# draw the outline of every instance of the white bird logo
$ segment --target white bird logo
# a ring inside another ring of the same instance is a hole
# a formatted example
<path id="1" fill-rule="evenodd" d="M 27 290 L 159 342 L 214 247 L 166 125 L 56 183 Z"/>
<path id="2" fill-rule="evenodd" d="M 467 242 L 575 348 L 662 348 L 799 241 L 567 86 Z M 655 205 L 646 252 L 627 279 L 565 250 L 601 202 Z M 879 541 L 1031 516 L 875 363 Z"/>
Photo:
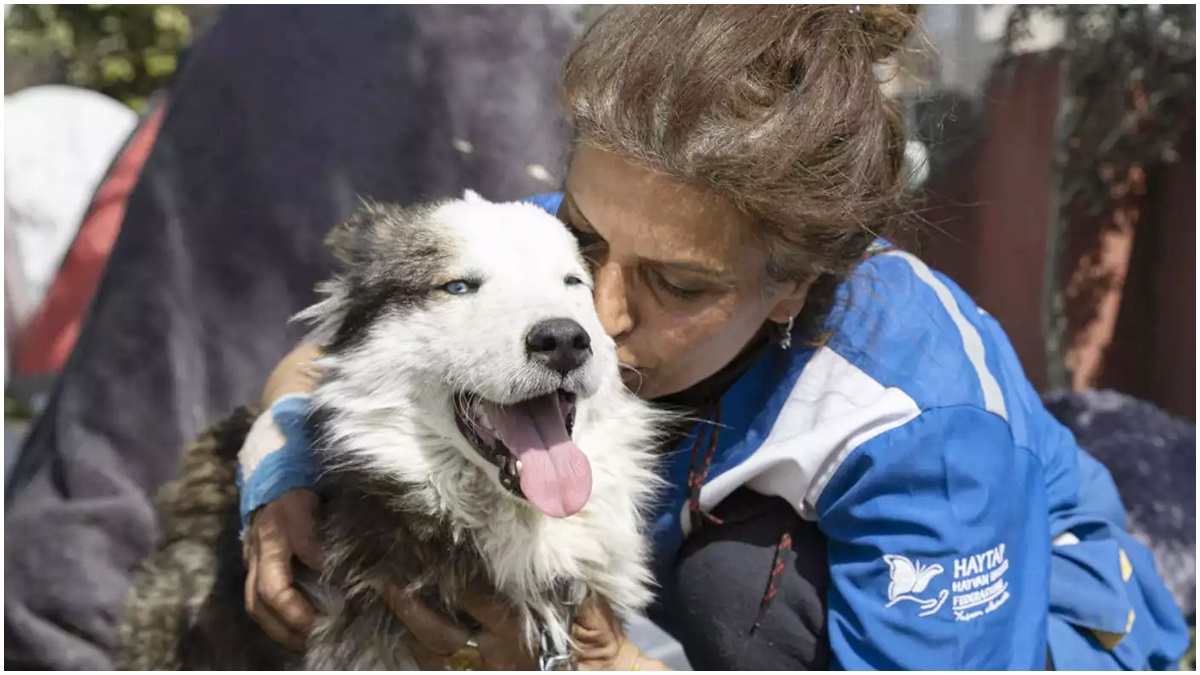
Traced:
<path id="1" fill-rule="evenodd" d="M 923 608 L 919 616 L 927 616 L 937 612 L 948 597 L 948 591 L 944 589 L 940 591 L 937 597 L 924 599 L 914 595 L 924 592 L 933 578 L 944 572 L 944 568 L 940 564 L 924 565 L 919 561 L 913 561 L 904 556 L 887 554 L 882 557 L 888 565 L 890 580 L 888 591 L 889 602 L 885 607 L 890 607 L 903 600 L 914 601 Z"/>

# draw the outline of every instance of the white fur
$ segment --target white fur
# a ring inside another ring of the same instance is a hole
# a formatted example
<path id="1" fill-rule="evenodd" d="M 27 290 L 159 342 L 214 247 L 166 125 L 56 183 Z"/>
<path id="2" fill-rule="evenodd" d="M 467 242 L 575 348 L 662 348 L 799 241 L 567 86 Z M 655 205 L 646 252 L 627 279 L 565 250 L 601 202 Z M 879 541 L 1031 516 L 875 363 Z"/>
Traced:
<path id="1" fill-rule="evenodd" d="M 469 277 L 483 280 L 477 292 L 458 296 L 438 291 L 427 305 L 414 311 L 385 313 L 370 327 L 367 338 L 348 353 L 323 360 L 330 376 L 314 395 L 316 403 L 334 412 L 329 425 L 341 454 L 333 462 L 353 464 L 421 486 L 430 501 L 451 518 L 458 535 L 474 543 L 490 566 L 497 589 L 520 604 L 527 638 L 534 639 L 537 619 L 556 626 L 555 641 L 564 646 L 569 639 L 553 619 L 560 610 L 541 601 L 553 580 L 572 577 L 623 611 L 641 611 L 652 598 L 647 543 L 642 535 L 643 513 L 659 480 L 653 472 L 653 452 L 661 417 L 626 391 L 619 378 L 614 342 L 604 332 L 591 301 L 591 281 L 573 237 L 559 221 L 536 206 L 518 203 L 494 204 L 468 192 L 464 200 L 449 202 L 433 211 L 434 231 L 452 241 L 453 254 L 438 283 Z M 500 487 L 497 469 L 477 454 L 457 429 L 452 403 L 455 393 L 467 390 L 502 404 L 519 401 L 553 388 L 560 378 L 526 359 L 524 336 L 536 322 L 569 316 L 588 330 L 594 356 L 564 383 L 579 393 L 573 438 L 592 464 L 592 496 L 581 512 L 562 520 L 547 517 Z M 317 321 L 318 337 L 327 337 L 340 321 L 341 298 L 335 287 L 329 299 L 304 313 L 303 317 Z M 571 286 L 565 279 L 573 274 L 585 283 Z"/>

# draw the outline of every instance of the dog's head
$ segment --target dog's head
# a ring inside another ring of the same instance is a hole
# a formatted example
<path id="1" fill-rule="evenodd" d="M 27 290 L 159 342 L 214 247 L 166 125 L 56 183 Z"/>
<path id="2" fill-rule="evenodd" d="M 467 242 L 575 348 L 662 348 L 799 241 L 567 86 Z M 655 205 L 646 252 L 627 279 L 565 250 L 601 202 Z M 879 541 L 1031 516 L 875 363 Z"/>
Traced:
<path id="1" fill-rule="evenodd" d="M 388 411 L 404 407 L 405 421 L 417 414 L 425 431 L 450 440 L 471 461 L 494 476 L 503 489 L 552 517 L 564 517 L 581 509 L 591 494 L 591 472 L 588 458 L 572 440 L 576 403 L 619 385 L 614 343 L 605 333 L 593 308 L 591 279 L 571 234 L 559 221 L 536 206 L 522 203 L 493 204 L 469 192 L 464 199 L 410 209 L 368 204 L 330 235 L 330 245 L 343 269 L 323 289 L 328 297 L 299 316 L 315 323 L 317 337 L 327 345 L 325 400 L 378 422 L 361 432 L 370 436 L 389 424 Z M 369 449 L 377 469 L 388 467 L 387 447 Z"/>

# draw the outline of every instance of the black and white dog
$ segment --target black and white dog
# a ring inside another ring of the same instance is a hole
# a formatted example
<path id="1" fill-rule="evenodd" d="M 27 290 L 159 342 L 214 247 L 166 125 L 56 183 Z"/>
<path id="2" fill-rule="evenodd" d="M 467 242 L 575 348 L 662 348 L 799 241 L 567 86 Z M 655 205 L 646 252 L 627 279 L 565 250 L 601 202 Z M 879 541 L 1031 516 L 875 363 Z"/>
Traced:
<path id="1" fill-rule="evenodd" d="M 410 209 L 368 204 L 329 236 L 341 272 L 322 287 L 324 299 L 301 314 L 325 349 L 322 381 L 314 394 L 313 432 L 322 477 L 325 567 L 310 593 L 322 611 L 302 659 L 288 655 L 248 621 L 243 608 L 243 578 L 233 471 L 254 413 L 244 411 L 214 426 L 186 453 L 181 478 L 165 487 L 160 502 L 165 536 L 139 575 L 121 630 L 122 665 L 131 669 L 208 668 L 414 669 L 404 629 L 377 592 L 385 581 L 403 581 L 409 591 L 449 610 L 473 580 L 486 580 L 506 599 L 531 651 L 550 655 L 568 652 L 571 609 L 589 593 L 599 594 L 621 612 L 640 612 L 653 597 L 641 520 L 657 483 L 652 464 L 662 417 L 626 391 L 619 376 L 614 343 L 604 332 L 593 308 L 590 277 L 573 237 L 559 221 L 532 204 L 491 203 L 469 192 L 465 198 Z"/>

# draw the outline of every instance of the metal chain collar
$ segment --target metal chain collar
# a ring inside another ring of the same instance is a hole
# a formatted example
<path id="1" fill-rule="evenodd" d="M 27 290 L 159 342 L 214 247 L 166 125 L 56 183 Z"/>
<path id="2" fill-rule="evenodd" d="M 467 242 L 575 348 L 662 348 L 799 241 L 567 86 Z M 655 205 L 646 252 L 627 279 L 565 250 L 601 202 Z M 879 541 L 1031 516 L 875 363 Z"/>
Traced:
<path id="1" fill-rule="evenodd" d="M 543 627 L 539 640 L 539 652 L 538 663 L 540 671 L 573 671 L 578 669 L 574 654 L 569 645 L 564 646 L 566 652 L 560 652 L 555 649 L 549 628 Z M 578 609 L 578 603 L 564 602 L 566 610 L 566 632 L 569 637 Z"/>

